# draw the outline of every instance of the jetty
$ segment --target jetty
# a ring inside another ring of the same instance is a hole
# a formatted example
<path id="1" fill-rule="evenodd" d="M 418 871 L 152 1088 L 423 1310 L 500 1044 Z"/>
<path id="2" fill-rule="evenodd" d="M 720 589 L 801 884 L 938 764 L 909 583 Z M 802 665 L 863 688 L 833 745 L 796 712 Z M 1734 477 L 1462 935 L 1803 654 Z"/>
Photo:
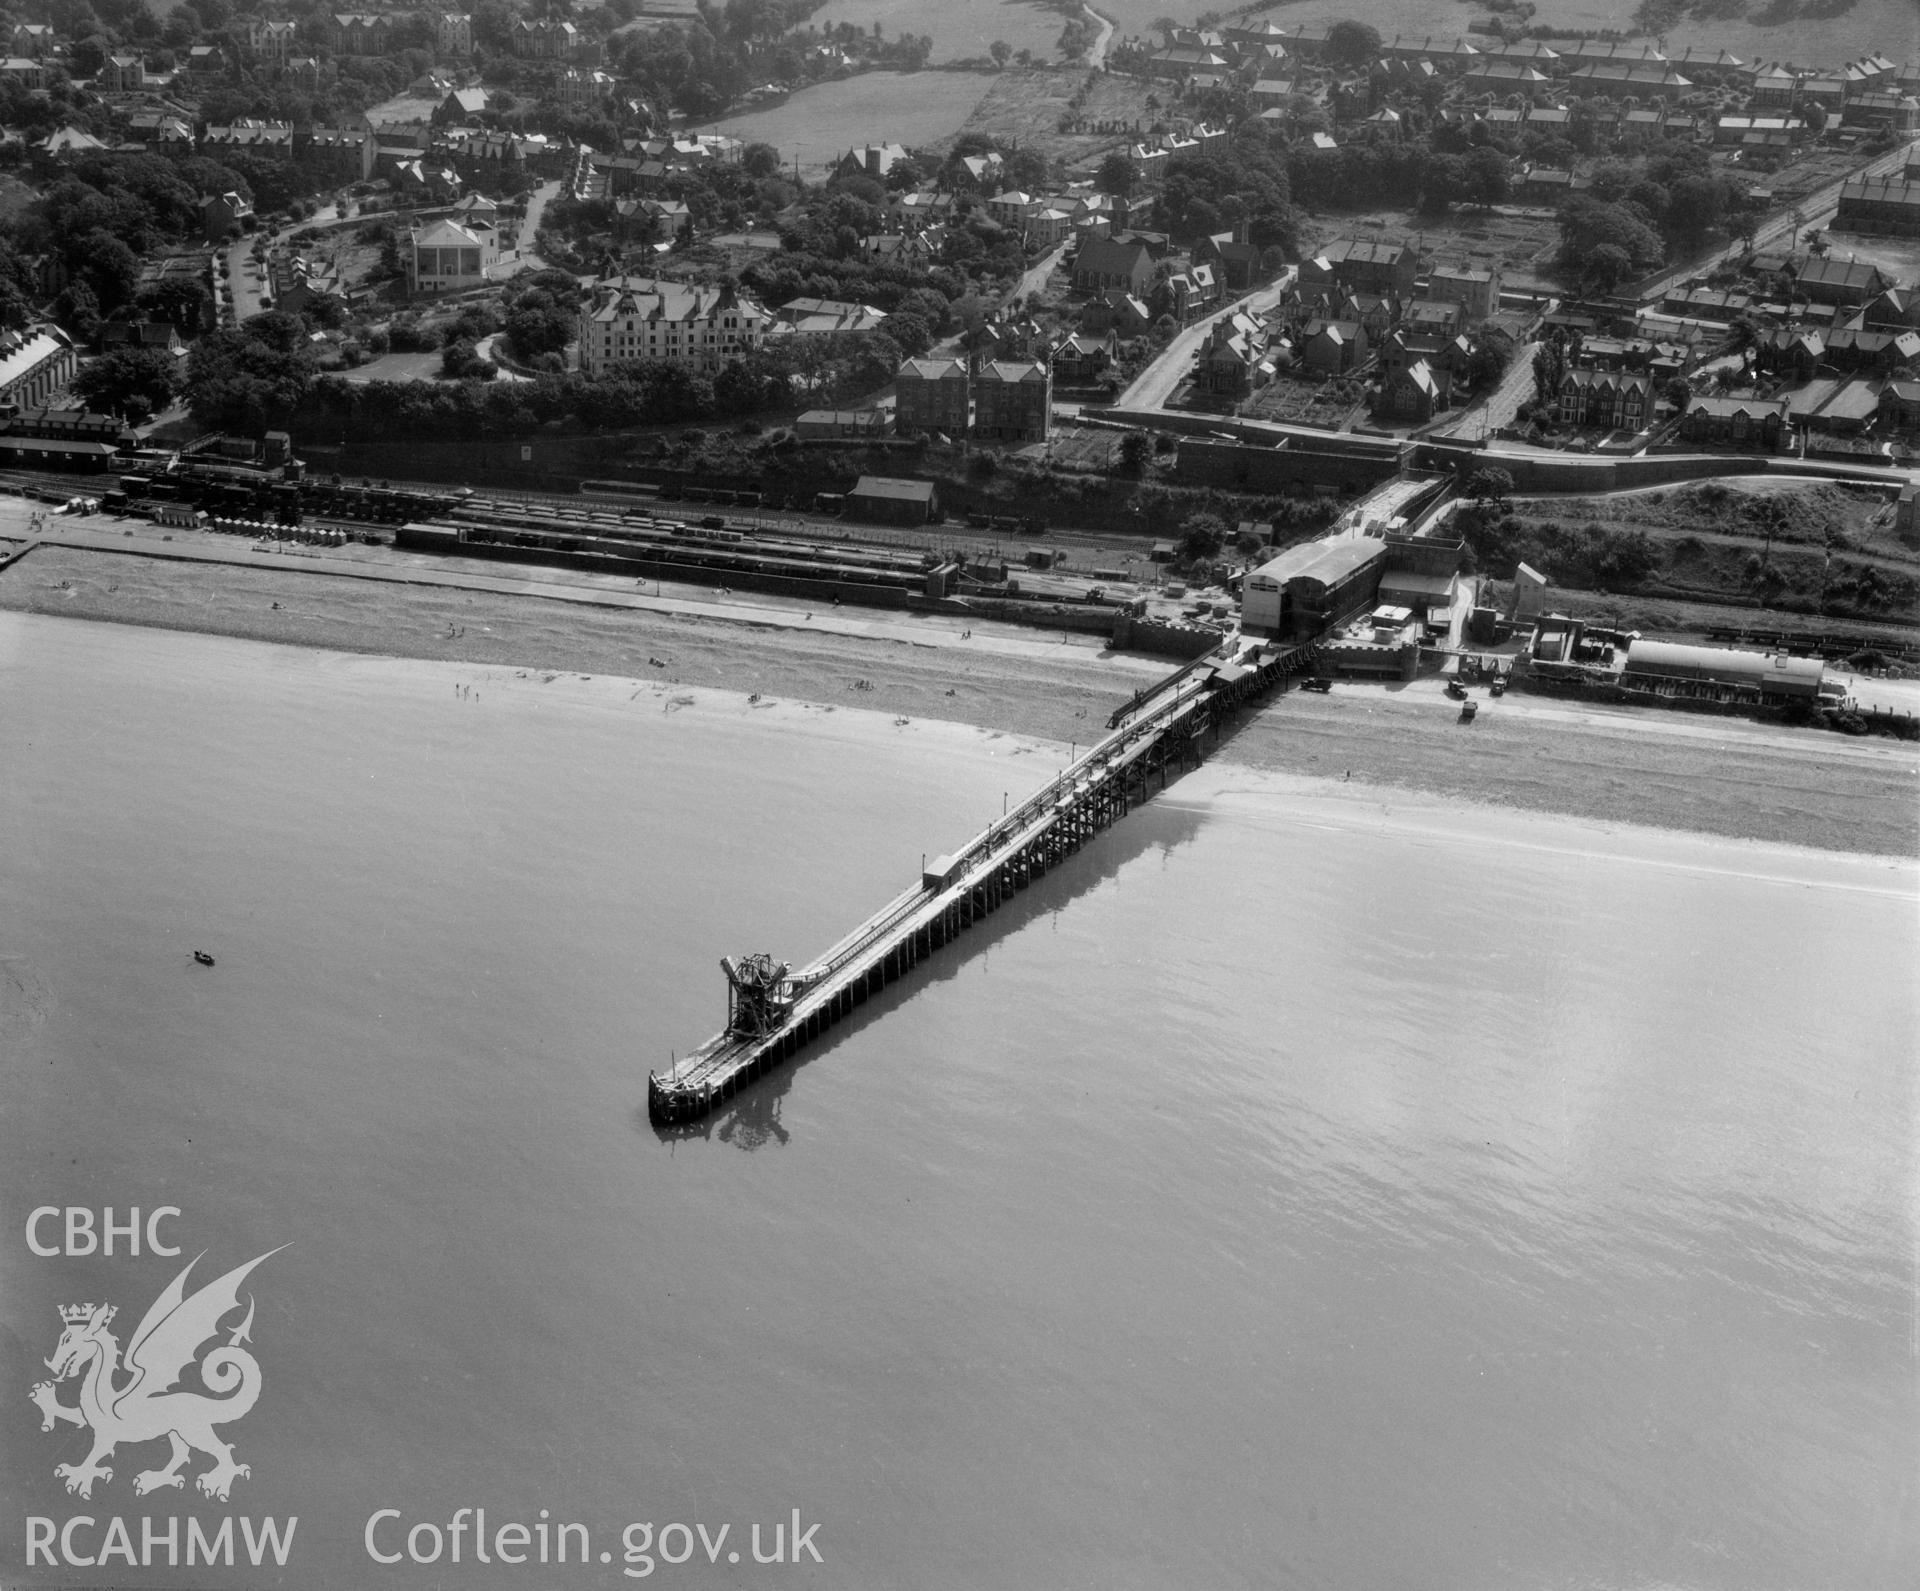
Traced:
<path id="1" fill-rule="evenodd" d="M 728 1021 L 721 1033 L 648 1080 L 648 1114 L 655 1126 L 672 1127 L 696 1121 L 797 1052 L 876 993 L 955 939 L 1203 757 L 1227 717 L 1244 703 L 1315 667 L 1315 645 L 1279 647 L 1252 644 L 1229 657 L 1217 654 L 1181 668 L 1119 710 L 1109 733 L 1035 794 L 993 822 L 957 851 L 926 863 L 921 878 L 799 971 L 766 953 L 721 959 L 729 990 Z"/>

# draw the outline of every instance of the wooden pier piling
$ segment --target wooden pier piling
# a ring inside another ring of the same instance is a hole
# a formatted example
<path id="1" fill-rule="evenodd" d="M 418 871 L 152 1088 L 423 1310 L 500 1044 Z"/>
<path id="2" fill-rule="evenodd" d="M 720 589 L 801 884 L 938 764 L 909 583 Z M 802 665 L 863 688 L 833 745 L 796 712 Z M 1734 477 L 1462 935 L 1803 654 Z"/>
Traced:
<path id="1" fill-rule="evenodd" d="M 732 991 L 727 1028 L 664 1073 L 650 1073 L 647 1111 L 656 1127 L 697 1121 L 1039 878 L 1152 794 L 1157 773 L 1160 787 L 1204 758 L 1204 740 L 1236 706 L 1313 667 L 1315 648 L 1309 645 L 1279 651 L 1257 648 L 1198 667 L 1187 665 L 1115 715 L 1115 728 L 1039 792 L 992 823 L 960 850 L 923 867 L 921 879 L 798 973 L 764 955 L 722 961 Z"/>

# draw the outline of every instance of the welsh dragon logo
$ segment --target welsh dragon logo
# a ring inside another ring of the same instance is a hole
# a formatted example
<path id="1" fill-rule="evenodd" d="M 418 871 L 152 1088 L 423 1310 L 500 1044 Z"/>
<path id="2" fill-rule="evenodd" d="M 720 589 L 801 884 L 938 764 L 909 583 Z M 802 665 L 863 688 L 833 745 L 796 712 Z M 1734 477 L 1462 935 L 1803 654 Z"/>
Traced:
<path id="1" fill-rule="evenodd" d="M 249 1294 L 246 1317 L 198 1361 L 199 1379 L 217 1397 L 175 1387 L 204 1345 L 219 1334 L 221 1320 L 239 1306 L 239 1285 L 276 1249 L 240 1266 L 187 1296 L 184 1285 L 199 1256 L 184 1267 L 146 1312 L 128 1344 L 123 1365 L 118 1339 L 109 1330 L 116 1308 L 89 1303 L 61 1307 L 64 1330 L 48 1366 L 56 1379 L 35 1384 L 29 1397 L 42 1411 L 44 1432 L 63 1422 L 92 1428 L 93 1447 L 83 1464 L 60 1463 L 54 1472 L 70 1492 L 90 1499 L 94 1483 L 111 1483 L 113 1471 L 103 1463 L 120 1444 L 169 1439 L 172 1457 L 164 1468 L 144 1470 L 133 1479 L 136 1495 L 185 1484 L 181 1471 L 196 1450 L 214 1459 L 214 1465 L 196 1477 L 197 1488 L 207 1497 L 227 1501 L 234 1480 L 251 1473 L 213 1429 L 240 1419 L 255 1405 L 261 1388 L 260 1364 L 240 1343 L 248 1341 L 255 1308 Z M 81 1377 L 77 1408 L 58 1402 L 55 1383 L 73 1376 Z"/>

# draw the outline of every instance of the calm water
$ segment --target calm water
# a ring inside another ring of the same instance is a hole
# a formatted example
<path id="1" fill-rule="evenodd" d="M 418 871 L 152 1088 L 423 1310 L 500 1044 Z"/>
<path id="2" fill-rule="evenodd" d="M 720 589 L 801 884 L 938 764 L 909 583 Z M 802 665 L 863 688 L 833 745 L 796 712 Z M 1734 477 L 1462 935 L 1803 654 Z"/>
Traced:
<path id="1" fill-rule="evenodd" d="M 1498 817 L 1387 809 L 1203 769 L 694 1137 L 663 1144 L 644 1123 L 644 1071 L 719 1024 L 722 952 L 813 953 L 1052 765 L 1049 753 L 964 731 L 641 690 L 0 615 L 0 1581 L 10 1585 L 617 1586 L 626 1523 L 729 1525 L 718 1563 L 656 1564 L 651 1583 L 892 1587 L 1908 1587 L 1920 1545 L 1915 1334 L 1916 917 L 1913 867 Z M 86 1505 L 52 1479 L 85 1445 L 27 1404 L 70 1301 L 115 1301 L 121 1340 L 188 1256 L 201 1280 L 283 1243 L 250 1281 L 264 1394 L 225 1434 L 252 1468 L 227 1504 L 129 1486 L 163 1447 L 126 1448 Z M 27 1518 L 128 1517 L 299 1516 L 285 1569 L 26 1568 Z M 375 1547 L 479 1505 L 500 1522 L 584 1522 L 600 1565 L 393 1564 L 367 1557 L 366 1519 L 391 1507 Z M 33 1207 L 169 1204 L 182 1259 L 34 1257 L 24 1239 Z M 746 1535 L 799 1509 L 825 1566 L 754 1567 Z"/>

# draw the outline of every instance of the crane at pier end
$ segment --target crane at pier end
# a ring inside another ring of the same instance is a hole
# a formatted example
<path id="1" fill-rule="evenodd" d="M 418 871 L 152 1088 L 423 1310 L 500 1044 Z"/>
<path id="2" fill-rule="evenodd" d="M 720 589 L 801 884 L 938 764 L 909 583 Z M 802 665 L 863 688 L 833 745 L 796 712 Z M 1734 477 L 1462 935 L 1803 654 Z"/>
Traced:
<path id="1" fill-rule="evenodd" d="M 801 972 L 765 953 L 720 960 L 730 989 L 727 1028 L 665 1071 L 648 1076 L 648 1115 L 655 1128 L 677 1128 L 696 1121 L 852 1013 L 854 1009 L 1016 895 L 1204 755 L 1204 740 L 1217 738 L 1222 720 L 1243 703 L 1314 670 L 1317 646 L 1257 643 L 1179 670 L 1117 712 L 1118 725 L 1039 790 L 951 854 L 922 865 L 920 877 Z"/>

